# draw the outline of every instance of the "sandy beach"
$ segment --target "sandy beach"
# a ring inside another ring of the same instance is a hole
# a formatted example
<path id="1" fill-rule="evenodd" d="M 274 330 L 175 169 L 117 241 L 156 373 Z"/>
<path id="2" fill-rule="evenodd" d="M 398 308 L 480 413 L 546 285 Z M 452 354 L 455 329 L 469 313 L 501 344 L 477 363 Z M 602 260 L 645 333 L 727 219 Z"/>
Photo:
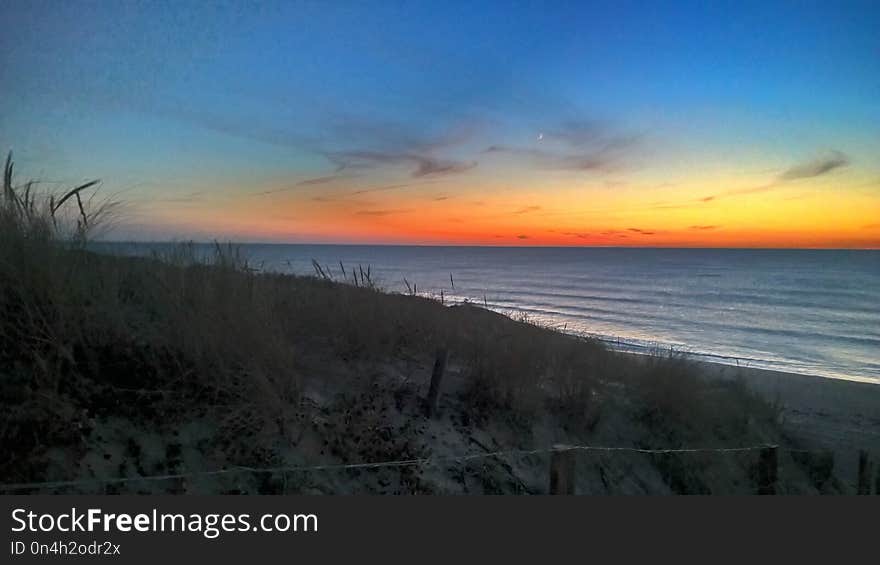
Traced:
<path id="1" fill-rule="evenodd" d="M 797 447 L 813 450 L 827 450 L 835 453 L 835 471 L 845 481 L 848 476 L 856 480 L 859 449 L 880 454 L 880 385 L 862 382 L 703 362 L 694 362 L 699 364 L 703 373 L 708 377 L 726 379 L 743 379 L 750 388 L 769 401 L 781 406 L 782 428 Z"/>

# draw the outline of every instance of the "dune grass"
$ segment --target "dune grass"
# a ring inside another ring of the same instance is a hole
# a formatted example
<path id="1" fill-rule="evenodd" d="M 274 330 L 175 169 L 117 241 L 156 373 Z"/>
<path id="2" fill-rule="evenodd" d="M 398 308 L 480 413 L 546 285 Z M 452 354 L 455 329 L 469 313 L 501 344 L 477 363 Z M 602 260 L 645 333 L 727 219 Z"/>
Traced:
<path id="1" fill-rule="evenodd" d="M 665 447 L 755 444 L 778 439 L 775 410 L 737 383 L 706 382 L 688 362 L 673 354 L 639 358 L 610 351 L 596 341 L 576 338 L 469 305 L 448 307 L 430 298 L 381 292 L 367 268 L 349 269 L 343 284 L 323 275 L 304 277 L 258 272 L 231 245 L 217 245 L 208 256 L 185 244 L 154 258 L 104 256 L 88 251 L 88 236 L 112 210 L 112 204 L 94 199 L 95 183 L 86 183 L 60 195 L 37 194 L 34 184 L 16 185 L 11 158 L 7 162 L 0 215 L 0 442 L 9 456 L 0 459 L 0 482 L 7 483 L 103 476 L 144 475 L 225 465 L 259 465 L 414 457 L 440 450 L 438 435 L 465 453 L 489 436 L 497 447 L 536 447 L 551 441 L 615 441 L 634 446 Z M 413 475 L 413 470 L 397 470 L 394 478 L 350 476 L 347 483 L 302 476 L 294 481 L 207 485 L 207 492 L 259 491 L 264 492 L 445 492 L 460 469 L 447 469 L 445 477 Z M 638 463 L 651 467 L 627 472 L 668 475 L 661 489 L 645 479 L 636 490 L 718 492 L 747 480 L 747 463 L 689 462 L 683 467 L 666 459 Z M 427 421 L 418 408 L 436 348 L 450 350 L 450 380 L 444 391 L 442 418 Z M 210 422 L 210 430 L 195 439 L 183 432 L 195 421 Z M 617 462 L 604 462 L 601 471 L 607 491 L 616 492 L 605 476 Z M 484 476 L 481 488 L 510 492 Z M 496 467 L 480 473 L 515 474 L 511 467 Z M 160 487 L 172 493 L 190 488 L 176 483 Z"/>

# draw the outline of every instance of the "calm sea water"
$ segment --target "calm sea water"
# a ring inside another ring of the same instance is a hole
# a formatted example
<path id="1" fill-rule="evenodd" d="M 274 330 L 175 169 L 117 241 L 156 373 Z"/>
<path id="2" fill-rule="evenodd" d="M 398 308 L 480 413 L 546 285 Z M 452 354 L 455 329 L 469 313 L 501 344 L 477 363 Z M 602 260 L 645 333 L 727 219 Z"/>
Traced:
<path id="1" fill-rule="evenodd" d="M 596 248 L 522 248 L 288 245 L 242 245 L 242 250 L 254 265 L 281 272 L 313 274 L 312 258 L 326 266 L 337 277 L 341 276 L 340 261 L 349 269 L 358 265 L 370 266 L 374 279 L 389 291 L 405 291 L 404 278 L 422 294 L 438 296 L 442 290 L 448 302 L 470 300 L 507 314 L 526 314 L 531 320 L 578 334 L 595 336 L 608 341 L 612 346 L 642 352 L 654 347 L 671 348 L 711 361 L 841 378 L 880 381 L 880 251 L 828 250 L 660 249 Z M 142 253 L 156 244 L 114 244 L 106 248 L 115 252 Z"/>

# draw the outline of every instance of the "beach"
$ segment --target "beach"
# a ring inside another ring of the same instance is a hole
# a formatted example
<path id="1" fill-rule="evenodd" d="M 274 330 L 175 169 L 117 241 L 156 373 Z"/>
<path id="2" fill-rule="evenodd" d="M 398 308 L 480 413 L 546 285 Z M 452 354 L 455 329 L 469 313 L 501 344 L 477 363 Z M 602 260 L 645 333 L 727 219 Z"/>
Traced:
<path id="1" fill-rule="evenodd" d="M 854 483 L 857 473 L 858 452 L 862 450 L 880 454 L 880 386 L 870 383 L 804 375 L 702 362 L 699 367 L 711 378 L 730 379 L 743 379 L 749 387 L 759 393 L 767 400 L 781 405 L 782 427 L 791 438 L 808 449 L 825 450 L 835 452 L 835 466 L 843 477 L 851 477 Z"/>

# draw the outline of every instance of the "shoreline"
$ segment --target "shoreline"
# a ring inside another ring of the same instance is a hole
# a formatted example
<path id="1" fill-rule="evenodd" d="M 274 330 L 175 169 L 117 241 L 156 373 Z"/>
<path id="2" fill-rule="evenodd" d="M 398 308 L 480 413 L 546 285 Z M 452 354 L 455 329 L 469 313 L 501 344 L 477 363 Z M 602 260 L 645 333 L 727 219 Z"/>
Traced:
<path id="1" fill-rule="evenodd" d="M 730 365 L 716 362 L 693 359 L 685 354 L 684 359 L 699 370 L 700 374 L 706 378 L 731 381 L 742 379 L 748 388 L 768 401 L 781 404 L 784 410 L 811 412 L 825 416 L 835 416 L 844 418 L 867 419 L 876 426 L 877 441 L 880 441 L 880 387 L 873 382 L 837 378 L 752 367 Z M 622 355 L 648 358 L 650 354 L 627 351 L 616 351 Z"/>
<path id="2" fill-rule="evenodd" d="M 812 456 L 821 453 L 829 454 L 833 463 L 833 473 L 854 492 L 856 488 L 860 452 L 880 453 L 880 386 L 866 382 L 741 366 L 692 359 L 685 357 L 686 361 L 694 367 L 702 377 L 708 380 L 731 381 L 742 380 L 748 389 L 765 401 L 775 405 L 779 411 L 778 422 L 784 434 L 779 446 L 810 451 Z M 648 354 L 618 351 L 621 355 L 648 359 Z"/>
<path id="3" fill-rule="evenodd" d="M 693 361 L 700 369 L 702 374 L 711 379 L 744 380 L 748 388 L 766 400 L 779 406 L 781 425 L 788 439 L 807 449 L 823 451 L 833 454 L 836 473 L 844 480 L 855 484 L 858 471 L 859 451 L 880 452 L 880 388 L 872 383 L 748 367 L 739 367 L 703 361 Z"/>
<path id="4" fill-rule="evenodd" d="M 711 354 L 677 350 L 670 348 L 659 351 L 670 351 L 680 354 L 691 362 L 700 364 L 713 365 L 739 370 L 763 372 L 773 374 L 786 375 L 792 377 L 802 377 L 810 379 L 820 379 L 879 386 L 880 380 L 868 377 L 838 375 L 837 376 L 782 369 L 776 369 L 743 363 L 743 364 L 730 363 L 719 360 L 712 360 L 706 358 L 746 361 L 742 358 L 728 357 Z M 626 354 L 644 356 L 649 356 L 653 354 L 650 350 L 644 352 L 622 347 L 612 347 L 615 342 L 601 338 L 593 337 L 605 344 L 613 351 Z M 567 334 L 577 337 L 584 337 L 577 334 Z M 758 361 L 754 359 L 750 361 Z"/>
<path id="5" fill-rule="evenodd" d="M 612 352 L 631 358 L 648 359 L 659 351 L 668 351 L 679 354 L 706 379 L 728 381 L 743 380 L 748 389 L 766 401 L 779 407 L 782 426 L 792 440 L 807 448 L 834 453 L 841 473 L 846 477 L 855 477 L 859 450 L 880 451 L 880 385 L 879 381 L 863 377 L 840 377 L 781 370 L 703 359 L 709 354 L 704 354 L 649 346 L 615 347 L 620 341 L 604 336 L 571 332 L 549 327 L 545 329 L 585 341 L 595 340 Z M 514 319 L 509 313 L 486 308 L 490 311 Z"/>
<path id="6" fill-rule="evenodd" d="M 798 376 L 875 385 L 880 385 L 880 378 L 840 374 L 809 372 L 802 372 L 791 367 L 772 368 L 761 364 L 774 364 L 772 360 L 753 357 L 737 357 L 686 349 L 687 344 L 676 344 L 615 335 L 573 331 L 565 329 L 565 325 L 546 325 L 538 323 L 541 327 L 580 339 L 599 341 L 611 351 L 627 354 L 647 356 L 669 352 L 683 356 L 692 362 L 726 366 L 736 369 L 747 369 Z M 511 307 L 507 308 L 497 306 L 490 303 L 486 305 L 478 299 L 466 297 L 459 300 L 447 296 L 448 306 L 467 304 L 474 305 L 515 320 L 518 314 L 530 314 L 527 309 Z M 422 296 L 429 299 L 437 299 L 434 295 L 424 292 Z"/>
<path id="7" fill-rule="evenodd" d="M 841 403 L 847 404 L 846 412 L 880 419 L 880 388 L 873 382 L 836 378 L 752 367 L 736 366 L 713 362 L 696 360 L 690 360 L 710 378 L 726 379 L 730 380 L 739 378 L 744 379 L 751 389 L 772 401 L 790 402 L 794 404 L 809 404 L 815 406 L 821 406 L 824 412 L 844 411 Z"/>

